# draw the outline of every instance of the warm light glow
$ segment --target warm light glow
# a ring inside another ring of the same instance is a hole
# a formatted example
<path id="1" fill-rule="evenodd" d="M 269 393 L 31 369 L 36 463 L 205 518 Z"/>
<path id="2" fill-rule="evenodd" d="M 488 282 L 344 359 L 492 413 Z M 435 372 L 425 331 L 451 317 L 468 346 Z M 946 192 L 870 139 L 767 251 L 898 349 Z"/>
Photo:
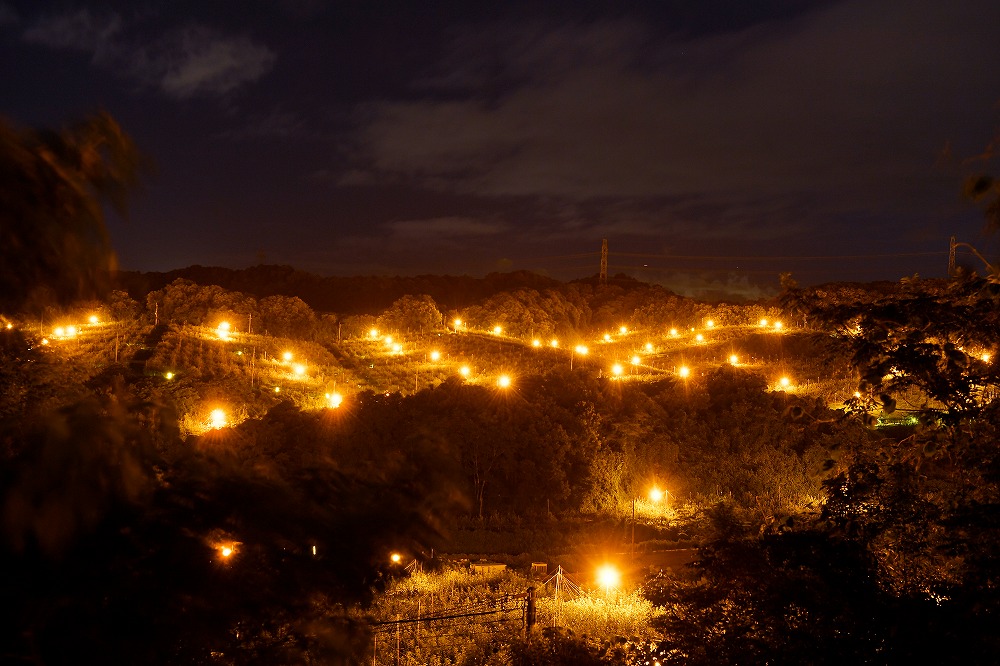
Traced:
<path id="1" fill-rule="evenodd" d="M 588 347 L 581 345 L 577 345 L 574 349 L 575 353 L 581 355 L 587 355 L 589 351 Z"/>
<path id="2" fill-rule="evenodd" d="M 699 333 L 698 333 L 695 338 L 697 342 L 702 342 L 704 341 L 704 337 L 703 334 Z"/>
<path id="3" fill-rule="evenodd" d="M 501 388 L 510 388 L 512 381 L 509 375 L 504 374 L 499 376 L 497 381 L 497 385 Z"/>
<path id="4" fill-rule="evenodd" d="M 854 398 L 859 398 L 861 397 L 861 393 L 859 391 L 855 391 L 853 394 Z"/>
<path id="5" fill-rule="evenodd" d="M 678 370 L 678 375 L 683 378 L 687 378 L 690 374 L 690 369 L 686 366 L 681 366 Z"/>
<path id="6" fill-rule="evenodd" d="M 210 416 L 210 422 L 211 428 L 216 429 L 224 428 L 227 424 L 225 410 L 218 408 L 211 411 Z"/>
<path id="7" fill-rule="evenodd" d="M 552 339 L 549 344 L 553 348 L 558 348 L 559 346 L 559 341 L 556 339 Z"/>
<path id="8" fill-rule="evenodd" d="M 614 363 L 611 369 L 612 373 L 616 376 L 622 375 L 624 370 L 623 366 L 619 363 Z"/>
<path id="9" fill-rule="evenodd" d="M 49 344 L 49 340 L 47 338 L 43 338 L 41 342 L 42 345 L 47 345 Z"/>
<path id="10" fill-rule="evenodd" d="M 220 546 L 220 552 L 223 558 L 227 558 L 231 556 L 234 552 L 232 548 L 228 546 Z"/>
<path id="11" fill-rule="evenodd" d="M 295 364 L 293 367 L 293 371 L 295 375 L 300 377 L 304 375 L 306 371 L 306 367 L 302 364 Z"/>
<path id="12" fill-rule="evenodd" d="M 390 335 L 388 335 L 384 337 L 384 341 L 385 345 L 391 347 L 393 343 L 393 337 Z"/>
<path id="13" fill-rule="evenodd" d="M 459 372 L 463 377 L 468 377 L 470 373 L 470 368 L 466 365 L 464 365 L 460 367 Z"/>
<path id="14" fill-rule="evenodd" d="M 275 386 L 274 391 L 276 393 L 280 393 L 281 389 L 280 386 Z"/>
<path id="15" fill-rule="evenodd" d="M 435 350 L 433 350 L 430 354 L 430 359 L 435 362 L 440 360 L 441 355 L 439 351 Z"/>
<path id="16" fill-rule="evenodd" d="M 641 361 L 640 357 L 636 355 L 631 358 L 631 361 L 632 365 L 637 366 L 639 365 Z"/>
<path id="17" fill-rule="evenodd" d="M 628 330 L 628 328 L 624 325 L 620 327 L 619 332 L 622 336 L 623 335 L 627 334 Z"/>
<path id="18" fill-rule="evenodd" d="M 89 323 L 93 325 L 98 323 L 99 321 L 98 317 L 95 315 L 91 315 L 88 319 Z"/>
<path id="19" fill-rule="evenodd" d="M 605 342 L 609 342 L 611 341 L 611 337 L 610 334 L 604 334 L 603 339 Z"/>
<path id="20" fill-rule="evenodd" d="M 493 334 L 495 335 L 499 335 L 501 334 L 503 330 L 501 326 L 497 325 L 493 327 Z"/>
<path id="21" fill-rule="evenodd" d="M 649 493 L 650 500 L 655 503 L 659 503 L 664 497 L 665 492 L 661 490 L 656 486 L 654 486 Z"/>
<path id="22" fill-rule="evenodd" d="M 647 342 L 645 346 L 645 350 L 648 352 L 652 352 L 654 350 L 654 346 L 651 342 Z"/>
<path id="23" fill-rule="evenodd" d="M 402 344 L 397 342 L 398 343 L 393 343 L 391 348 L 393 352 L 394 353 L 398 354 L 402 352 Z"/>
<path id="24" fill-rule="evenodd" d="M 289 351 L 285 351 L 282 355 L 283 361 L 288 362 L 290 362 L 293 358 L 293 354 Z"/>
<path id="25" fill-rule="evenodd" d="M 538 339 L 534 339 L 532 342 L 532 346 L 538 349 L 541 345 L 541 341 Z"/>
<path id="26" fill-rule="evenodd" d="M 738 356 L 735 354 L 731 354 L 729 357 L 729 361 L 731 365 L 735 365 L 734 366 L 738 364 Z"/>
<path id="27" fill-rule="evenodd" d="M 343 401 L 343 397 L 340 393 L 334 392 L 334 393 L 325 394 L 330 408 L 337 408 L 341 405 Z"/>
<path id="28" fill-rule="evenodd" d="M 709 320 L 706 321 L 706 327 L 709 328 L 713 328 L 715 324 L 714 320 L 709 319 Z"/>
<path id="29" fill-rule="evenodd" d="M 759 325 L 762 327 L 767 327 L 768 325 L 768 320 L 765 318 L 760 320 Z"/>
<path id="30" fill-rule="evenodd" d="M 781 377 L 779 381 L 779 385 L 784 388 L 786 388 L 790 386 L 791 382 L 789 378 L 787 377 Z"/>
<path id="31" fill-rule="evenodd" d="M 990 362 L 992 357 L 990 353 L 988 352 L 984 352 L 981 356 L 981 360 L 985 363 L 989 363 Z"/>
<path id="32" fill-rule="evenodd" d="M 165 373 L 165 379 L 170 380 L 172 380 L 174 377 L 175 376 L 173 372 L 169 372 Z"/>
<path id="33" fill-rule="evenodd" d="M 453 323 L 455 328 L 457 328 L 461 327 L 463 323 L 461 319 L 460 318 L 456 318 Z"/>
<path id="34" fill-rule="evenodd" d="M 606 593 L 620 584 L 621 580 L 621 573 L 612 565 L 606 564 L 598 568 L 597 573 L 597 581 L 600 586 L 605 588 Z"/>
<path id="35" fill-rule="evenodd" d="M 393 552 L 390 556 L 390 561 L 394 564 L 398 564 L 401 562 L 402 556 L 398 553 Z"/>
<path id="36" fill-rule="evenodd" d="M 225 340 L 229 338 L 231 331 L 231 324 L 227 321 L 222 321 L 218 326 L 216 330 L 217 335 L 219 339 Z"/>
<path id="37" fill-rule="evenodd" d="M 66 331 L 64 327 L 56 327 L 53 331 L 54 336 L 57 337 L 64 337 L 66 333 Z"/>
<path id="38" fill-rule="evenodd" d="M 773 326 L 775 330 L 780 330 L 783 328 L 783 324 L 781 321 L 778 321 L 774 322 Z"/>
<path id="39" fill-rule="evenodd" d="M 373 339 L 374 339 L 378 338 L 379 332 L 377 329 L 373 328 L 369 330 L 369 336 Z"/>
<path id="40" fill-rule="evenodd" d="M 678 330 L 675 328 L 671 328 L 669 332 L 669 335 L 673 337 L 677 337 L 678 335 Z"/>

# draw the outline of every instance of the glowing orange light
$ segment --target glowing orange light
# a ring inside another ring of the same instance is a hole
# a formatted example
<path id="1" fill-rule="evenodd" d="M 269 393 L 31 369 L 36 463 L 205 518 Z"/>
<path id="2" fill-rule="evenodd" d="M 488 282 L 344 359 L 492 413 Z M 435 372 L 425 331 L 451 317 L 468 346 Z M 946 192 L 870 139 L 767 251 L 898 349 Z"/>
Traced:
<path id="1" fill-rule="evenodd" d="M 628 330 L 628 328 L 624 325 L 620 327 L 619 332 L 622 336 L 623 335 L 627 334 Z"/>
<path id="2" fill-rule="evenodd" d="M 738 356 L 735 354 L 731 354 L 729 357 L 729 361 L 731 365 L 735 365 L 734 366 L 738 364 Z"/>
<path id="3" fill-rule="evenodd" d="M 432 351 L 431 350 L 430 357 L 431 361 L 435 361 L 435 362 L 440 360 L 440 352 L 436 350 Z"/>
<path id="4" fill-rule="evenodd" d="M 233 553 L 233 549 L 227 546 L 221 546 L 220 551 L 222 557 L 226 558 L 230 557 Z"/>
<path id="5" fill-rule="evenodd" d="M 690 369 L 686 366 L 681 366 L 678 370 L 678 375 L 683 378 L 687 378 L 690 374 Z"/>
<path id="6" fill-rule="evenodd" d="M 306 367 L 302 364 L 295 364 L 293 367 L 293 371 L 295 375 L 300 377 L 304 375 L 306 371 Z"/>
<path id="7" fill-rule="evenodd" d="M 340 393 L 334 392 L 335 393 L 326 394 L 326 397 L 331 408 L 339 408 L 343 401 L 343 397 Z"/>
<path id="8" fill-rule="evenodd" d="M 605 342 L 609 342 L 611 341 L 611 337 L 610 334 L 604 334 L 603 339 Z"/>
<path id="9" fill-rule="evenodd" d="M 640 357 L 636 355 L 631 358 L 631 361 L 632 365 L 637 366 L 641 363 L 641 361 Z"/>
<path id="10" fill-rule="evenodd" d="M 556 339 L 552 339 L 550 342 L 550 346 L 553 348 L 558 348 L 559 346 L 559 341 Z"/>
<path id="11" fill-rule="evenodd" d="M 458 328 L 462 326 L 462 320 L 458 318 L 456 318 L 453 323 L 455 328 Z"/>
<path id="12" fill-rule="evenodd" d="M 574 349 L 575 353 L 582 355 L 586 355 L 590 352 L 587 346 L 581 345 L 577 345 Z"/>
<path id="13" fill-rule="evenodd" d="M 284 362 L 290 362 L 293 358 L 293 353 L 289 351 L 285 351 L 282 355 L 282 358 Z"/>
<path id="14" fill-rule="evenodd" d="M 781 377 L 779 381 L 780 386 L 784 388 L 786 388 L 790 386 L 791 382 L 791 380 L 787 377 Z"/>
<path id="15" fill-rule="evenodd" d="M 98 317 L 95 315 L 91 315 L 88 319 L 89 323 L 93 325 L 93 324 L 97 324 L 99 321 Z"/>
<path id="16" fill-rule="evenodd" d="M 394 564 L 398 564 L 401 562 L 402 556 L 398 553 L 395 552 L 390 555 L 390 561 Z"/>
<path id="17" fill-rule="evenodd" d="M 231 324 L 227 321 L 222 321 L 218 326 L 216 330 L 217 335 L 220 339 L 224 340 L 229 338 L 231 333 Z"/>
<path id="18" fill-rule="evenodd" d="M 175 376 L 173 372 L 169 372 L 165 373 L 165 379 L 170 380 L 172 380 L 174 377 Z"/>
<path id="19" fill-rule="evenodd" d="M 709 328 L 713 328 L 715 324 L 714 320 L 710 319 L 706 321 L 706 327 Z"/>
<path id="20" fill-rule="evenodd" d="M 538 349 L 541 345 L 541 341 L 538 339 L 534 339 L 532 342 L 532 346 Z"/>
<path id="21" fill-rule="evenodd" d="M 379 334 L 378 330 L 374 328 L 371 328 L 369 332 L 369 336 L 373 339 L 374 339 L 378 338 Z"/>
<path id="22" fill-rule="evenodd" d="M 508 388 L 511 386 L 512 380 L 509 375 L 504 374 L 499 376 L 497 381 L 497 385 L 501 388 Z"/>
<path id="23" fill-rule="evenodd" d="M 704 337 L 703 334 L 699 333 L 698 333 L 695 338 L 697 342 L 702 342 L 704 341 Z"/>
<path id="24" fill-rule="evenodd" d="M 470 373 L 470 368 L 466 365 L 464 365 L 460 367 L 459 372 L 463 377 L 468 377 Z"/>
<path id="25" fill-rule="evenodd" d="M 759 325 L 762 327 L 767 327 L 768 325 L 768 320 L 765 318 L 764 318 L 760 320 Z"/>
<path id="26" fill-rule="evenodd" d="M 623 366 L 619 363 L 614 363 L 611 369 L 612 373 L 616 376 L 620 376 L 624 370 Z"/>
<path id="27" fill-rule="evenodd" d="M 212 410 L 210 414 L 210 424 L 213 429 L 218 429 L 226 427 L 227 423 L 225 410 L 218 408 Z"/>
<path id="28" fill-rule="evenodd" d="M 654 346 L 651 342 L 647 342 L 645 346 L 645 350 L 648 352 L 652 352 L 654 350 Z"/>
<path id="29" fill-rule="evenodd" d="M 678 330 L 675 328 L 671 328 L 669 332 L 669 335 L 673 337 L 677 337 L 678 335 Z"/>
<path id="30" fill-rule="evenodd" d="M 621 573 L 612 565 L 606 564 L 598 568 L 597 573 L 597 581 L 600 586 L 605 588 L 606 593 L 620 584 L 621 580 Z"/>
<path id="31" fill-rule="evenodd" d="M 493 327 L 493 334 L 495 335 L 499 335 L 501 334 L 503 330 L 501 326 L 497 325 Z"/>
<path id="32" fill-rule="evenodd" d="M 659 503 L 663 498 L 665 493 L 656 486 L 655 486 L 650 490 L 649 495 L 650 499 L 655 503 Z"/>
<path id="33" fill-rule="evenodd" d="M 780 330 L 783 328 L 783 324 L 781 321 L 778 321 L 774 322 L 773 326 L 775 330 Z"/>

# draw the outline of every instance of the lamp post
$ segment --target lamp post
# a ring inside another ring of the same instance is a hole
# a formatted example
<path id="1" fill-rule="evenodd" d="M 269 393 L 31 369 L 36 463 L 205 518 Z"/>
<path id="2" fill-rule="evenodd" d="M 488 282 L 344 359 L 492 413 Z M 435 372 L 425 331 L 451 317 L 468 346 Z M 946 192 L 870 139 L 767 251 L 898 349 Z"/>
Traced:
<path id="1" fill-rule="evenodd" d="M 634 563 L 635 541 L 636 507 L 637 497 L 633 497 L 632 502 L 631 540 L 631 558 Z M 649 498 L 653 503 L 658 504 L 662 500 L 669 497 L 669 491 L 662 490 L 655 485 L 649 490 Z"/>

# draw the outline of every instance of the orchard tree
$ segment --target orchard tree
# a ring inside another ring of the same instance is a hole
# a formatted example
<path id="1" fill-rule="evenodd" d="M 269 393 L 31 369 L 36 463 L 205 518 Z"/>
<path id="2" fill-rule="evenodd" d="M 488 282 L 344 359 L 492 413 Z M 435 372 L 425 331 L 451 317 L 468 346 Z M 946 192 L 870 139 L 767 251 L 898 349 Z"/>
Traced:
<path id="1" fill-rule="evenodd" d="M 398 299 L 377 318 L 377 327 L 382 330 L 404 332 L 408 331 L 422 333 L 440 329 L 443 325 L 443 317 L 432 297 L 426 294 L 418 296 L 406 295 Z"/>

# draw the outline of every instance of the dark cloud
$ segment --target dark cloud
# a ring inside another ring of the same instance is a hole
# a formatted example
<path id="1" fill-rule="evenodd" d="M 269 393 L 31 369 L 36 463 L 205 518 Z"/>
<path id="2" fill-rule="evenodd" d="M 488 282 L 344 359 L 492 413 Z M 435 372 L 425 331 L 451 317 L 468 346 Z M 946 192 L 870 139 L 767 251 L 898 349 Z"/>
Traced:
<path id="1" fill-rule="evenodd" d="M 935 155 L 950 135 L 964 131 L 972 117 L 987 123 L 990 95 L 997 95 L 995 24 L 1000 24 L 1000 9 L 974 3 L 845 2 L 781 23 L 760 23 L 740 31 L 686 38 L 630 20 L 561 26 L 494 26 L 490 37 L 459 36 L 438 70 L 416 80 L 413 87 L 426 93 L 416 98 L 366 105 L 357 156 L 359 168 L 411 179 L 419 187 L 490 197 L 548 197 L 573 201 L 630 200 L 635 208 L 664 197 L 709 198 L 717 209 L 713 220 L 659 207 L 666 218 L 638 220 L 638 210 L 604 224 L 608 234 L 626 227 L 639 234 L 699 223 L 704 237 L 745 235 L 753 220 L 766 221 L 771 238 L 796 227 L 789 219 L 774 219 L 773 213 L 809 200 L 815 208 L 809 214 L 910 213 L 943 206 L 940 187 L 944 176 L 934 168 Z M 980 86 L 979 94 L 969 95 L 968 86 Z M 973 98 L 979 105 L 961 106 Z"/>
<path id="2" fill-rule="evenodd" d="M 36 18 L 24 29 L 22 37 L 26 42 L 56 49 L 70 49 L 89 53 L 93 65 L 118 73 L 122 73 L 171 97 L 183 99 L 199 96 L 221 97 L 246 84 L 254 82 L 269 72 L 274 65 L 275 55 L 271 50 L 248 37 L 226 34 L 197 23 L 165 30 L 151 39 L 142 37 L 138 29 L 130 30 L 124 19 L 117 12 L 97 13 L 84 8 L 70 12 L 46 14 Z"/>

